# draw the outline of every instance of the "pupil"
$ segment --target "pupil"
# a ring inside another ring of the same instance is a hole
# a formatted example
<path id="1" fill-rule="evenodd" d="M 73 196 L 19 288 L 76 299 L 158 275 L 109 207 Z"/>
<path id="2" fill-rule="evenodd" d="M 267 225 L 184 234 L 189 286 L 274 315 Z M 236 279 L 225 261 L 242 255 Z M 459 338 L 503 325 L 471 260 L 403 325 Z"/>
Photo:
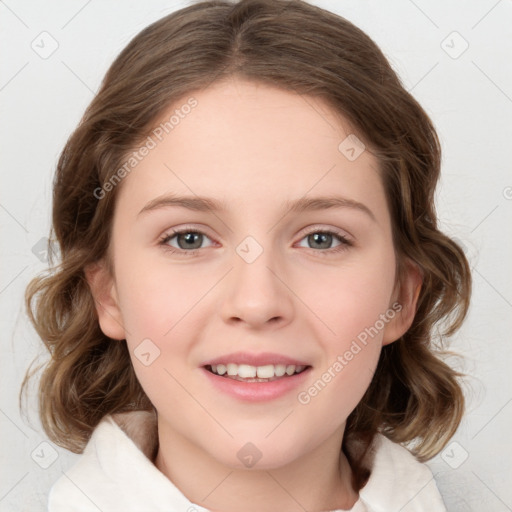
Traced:
<path id="1" fill-rule="evenodd" d="M 202 244 L 202 235 L 199 233 L 188 232 L 190 233 L 183 233 L 178 236 L 178 244 L 181 249 L 193 248 L 192 249 L 200 248 Z M 185 245 L 179 243 L 183 240 L 185 241 Z"/>
<path id="2" fill-rule="evenodd" d="M 317 247 L 320 246 L 320 248 L 329 248 L 332 242 L 332 235 L 328 233 L 314 233 L 314 234 L 308 236 L 310 244 L 318 244 Z"/>

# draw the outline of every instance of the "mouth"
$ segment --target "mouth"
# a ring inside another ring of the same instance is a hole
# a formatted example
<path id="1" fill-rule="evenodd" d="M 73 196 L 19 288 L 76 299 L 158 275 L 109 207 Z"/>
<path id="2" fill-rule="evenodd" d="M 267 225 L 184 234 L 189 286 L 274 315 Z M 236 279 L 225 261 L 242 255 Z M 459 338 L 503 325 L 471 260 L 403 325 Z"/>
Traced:
<path id="1" fill-rule="evenodd" d="M 244 382 L 272 382 L 278 380 L 286 379 L 302 373 L 311 368 L 309 365 L 301 365 L 269 364 L 261 366 L 255 366 L 244 364 L 226 363 L 228 364 L 210 364 L 203 366 L 206 370 L 215 375 L 224 378 Z"/>

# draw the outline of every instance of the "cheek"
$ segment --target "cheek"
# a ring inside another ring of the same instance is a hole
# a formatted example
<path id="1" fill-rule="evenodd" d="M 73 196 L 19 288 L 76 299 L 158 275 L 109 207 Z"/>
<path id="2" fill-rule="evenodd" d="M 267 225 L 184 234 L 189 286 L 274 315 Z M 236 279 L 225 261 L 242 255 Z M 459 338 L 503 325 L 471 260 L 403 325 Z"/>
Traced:
<path id="1" fill-rule="evenodd" d="M 140 383 L 152 401 L 156 403 L 164 390 L 171 392 L 177 401 L 183 392 L 172 376 L 179 381 L 184 381 L 188 378 L 192 363 L 190 359 L 192 350 L 198 341 L 208 319 L 212 318 L 211 304 L 208 300 L 208 291 L 214 287 L 218 279 L 216 272 L 186 269 L 181 265 L 162 261 L 149 265 L 145 262 L 136 263 L 135 259 L 131 257 L 129 265 L 120 261 L 117 267 L 120 306 L 126 331 L 126 339 L 135 372 Z"/>
<path id="2" fill-rule="evenodd" d="M 361 346 L 359 352 L 352 352 L 351 359 L 347 359 L 345 353 L 339 354 L 339 357 L 333 358 L 329 363 L 310 384 L 310 386 L 300 391 L 297 397 L 299 406 L 308 417 L 323 418 L 320 428 L 323 432 L 327 433 L 339 427 L 340 422 L 344 422 L 360 402 L 372 380 L 380 352 L 379 347 L 370 345 L 365 347 Z"/>
<path id="3" fill-rule="evenodd" d="M 314 278 L 314 282 L 303 281 L 303 294 L 307 293 L 307 302 L 325 327 L 323 335 L 330 339 L 329 344 L 338 349 L 342 349 L 348 343 L 377 322 L 382 314 L 389 310 L 394 286 L 394 255 L 381 251 L 380 257 L 366 258 L 353 262 L 349 265 L 331 269 L 326 273 Z M 379 331 L 382 331 L 382 326 L 378 323 Z"/>
<path id="4" fill-rule="evenodd" d="M 338 414 L 331 418 L 346 417 L 356 407 L 371 382 L 381 351 L 384 328 L 395 315 L 395 311 L 389 308 L 394 284 L 394 257 L 393 252 L 382 250 L 379 257 L 366 258 L 346 267 L 336 269 L 316 280 L 317 287 L 309 287 L 308 303 L 320 320 L 318 324 L 317 339 L 322 343 L 324 356 L 319 368 L 319 377 L 310 389 L 306 389 L 298 401 L 306 405 L 311 404 L 311 413 L 317 406 L 319 414 L 322 406 L 331 403 Z"/>
<path id="5" fill-rule="evenodd" d="M 329 330 L 318 326 L 317 338 L 322 346 L 323 357 L 315 372 L 315 378 L 306 389 L 301 389 L 297 397 L 298 401 L 310 415 L 325 418 L 325 426 L 326 432 L 336 427 L 340 419 L 347 418 L 361 400 L 372 380 L 381 352 L 383 331 L 380 319 L 381 314 L 385 313 L 386 293 L 378 294 L 373 288 L 373 293 L 360 294 L 357 300 L 348 285 L 336 295 L 331 296 L 330 301 L 325 301 L 322 318 L 324 324 L 329 326 Z"/>
<path id="6" fill-rule="evenodd" d="M 208 272 L 190 270 L 179 264 L 174 264 L 163 260 L 154 264 L 149 264 L 146 260 L 129 266 L 120 264 L 118 277 L 120 306 L 126 330 L 133 335 L 148 337 L 162 338 L 187 316 L 201 301 L 209 289 L 213 287 L 218 279 L 212 271 Z"/>

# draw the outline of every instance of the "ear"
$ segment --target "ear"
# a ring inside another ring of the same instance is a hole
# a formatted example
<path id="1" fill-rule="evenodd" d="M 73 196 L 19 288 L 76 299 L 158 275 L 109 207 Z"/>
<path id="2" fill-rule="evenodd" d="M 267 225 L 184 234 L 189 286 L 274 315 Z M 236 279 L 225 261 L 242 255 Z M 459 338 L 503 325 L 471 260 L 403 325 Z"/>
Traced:
<path id="1" fill-rule="evenodd" d="M 114 280 L 104 261 L 88 265 L 85 269 L 85 275 L 93 296 L 101 330 L 108 337 L 114 339 L 121 340 L 125 339 L 125 333 Z"/>
<path id="2" fill-rule="evenodd" d="M 382 344 L 387 345 L 397 340 L 406 333 L 412 324 L 416 313 L 417 303 L 422 284 L 422 274 L 418 266 L 409 259 L 402 266 L 401 275 L 398 276 L 392 300 L 389 308 L 396 313 L 385 326 Z"/>

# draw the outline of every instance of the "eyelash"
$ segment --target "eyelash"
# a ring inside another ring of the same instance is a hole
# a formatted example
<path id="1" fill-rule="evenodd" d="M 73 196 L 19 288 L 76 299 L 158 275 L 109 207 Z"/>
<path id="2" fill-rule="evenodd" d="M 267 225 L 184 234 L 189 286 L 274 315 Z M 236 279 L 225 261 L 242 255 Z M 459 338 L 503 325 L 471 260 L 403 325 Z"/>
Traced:
<path id="1" fill-rule="evenodd" d="M 173 254 L 179 254 L 187 257 L 195 255 L 201 249 L 186 250 L 174 248 L 168 245 L 168 242 L 177 235 L 181 234 L 190 233 L 200 234 L 210 238 L 207 234 L 197 229 L 184 227 L 186 228 L 174 229 L 170 232 L 163 235 L 159 240 L 158 245 L 162 246 L 166 252 L 169 252 Z M 321 250 L 310 249 L 323 255 L 321 256 L 327 256 L 347 250 L 347 248 L 353 246 L 353 242 L 341 234 L 334 231 L 320 229 L 312 229 L 306 233 L 304 235 L 301 240 L 312 234 L 330 234 L 341 243 L 337 247 L 329 249 Z"/>

